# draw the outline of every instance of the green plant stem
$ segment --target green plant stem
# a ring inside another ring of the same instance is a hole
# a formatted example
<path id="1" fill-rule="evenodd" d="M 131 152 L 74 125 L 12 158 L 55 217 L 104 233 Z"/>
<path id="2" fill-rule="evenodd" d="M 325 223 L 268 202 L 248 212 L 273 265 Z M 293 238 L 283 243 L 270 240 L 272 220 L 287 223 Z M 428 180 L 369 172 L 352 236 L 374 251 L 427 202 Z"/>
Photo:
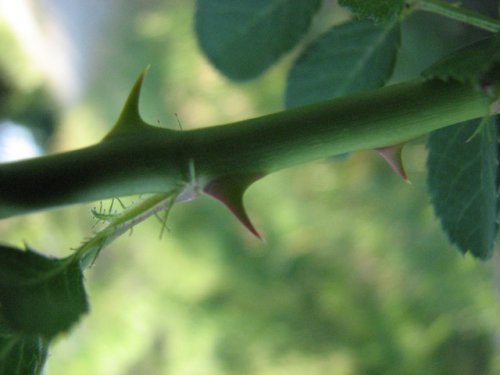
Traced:
<path id="1" fill-rule="evenodd" d="M 69 152 L 0 165 L 0 219 L 56 206 L 86 202 L 120 196 L 177 191 L 187 186 L 195 186 L 199 191 L 216 178 L 238 175 L 264 175 L 287 167 L 357 150 L 378 148 L 404 142 L 441 128 L 488 114 L 490 100 L 466 83 L 416 80 L 372 91 L 319 103 L 274 114 L 229 124 L 189 131 L 177 131 L 148 127 L 141 133 L 122 134 L 86 148 Z"/>
<path id="2" fill-rule="evenodd" d="M 93 237 L 86 241 L 79 247 L 77 248 L 75 254 L 71 257 L 71 260 L 77 259 L 81 262 L 82 268 L 86 267 L 93 263 L 101 250 L 116 238 L 141 222 L 154 215 L 158 212 L 169 208 L 173 204 L 173 200 L 177 194 L 176 190 L 171 192 L 163 194 L 156 194 L 146 198 L 135 204 L 131 207 L 127 209 L 118 216 L 113 218 L 105 228 L 96 233 Z"/>
<path id="3" fill-rule="evenodd" d="M 462 8 L 454 4 L 450 4 L 440 0 L 422 0 L 417 3 L 416 9 L 427 11 L 439 14 L 452 19 L 492 32 L 500 32 L 500 21 L 485 16 Z"/>

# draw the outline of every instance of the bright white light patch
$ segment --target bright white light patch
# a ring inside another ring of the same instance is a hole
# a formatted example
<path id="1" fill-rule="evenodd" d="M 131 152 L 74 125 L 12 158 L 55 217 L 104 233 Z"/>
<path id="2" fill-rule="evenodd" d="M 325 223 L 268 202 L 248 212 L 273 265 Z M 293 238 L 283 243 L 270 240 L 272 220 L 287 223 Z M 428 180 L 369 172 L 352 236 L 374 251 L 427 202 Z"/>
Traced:
<path id="1" fill-rule="evenodd" d="M 39 156 L 43 153 L 42 149 L 38 146 L 35 139 L 30 131 L 24 127 L 17 124 L 11 121 L 8 120 L 0 122 L 0 162 L 7 162 Z"/>

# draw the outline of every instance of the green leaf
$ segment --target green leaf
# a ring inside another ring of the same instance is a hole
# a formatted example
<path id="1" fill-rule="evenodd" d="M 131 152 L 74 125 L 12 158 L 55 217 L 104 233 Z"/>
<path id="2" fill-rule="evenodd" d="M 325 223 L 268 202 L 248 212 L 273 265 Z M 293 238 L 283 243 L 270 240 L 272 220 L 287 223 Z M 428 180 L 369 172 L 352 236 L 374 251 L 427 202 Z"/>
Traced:
<path id="1" fill-rule="evenodd" d="M 195 29 L 199 44 L 201 48 L 213 65 L 229 78 L 235 80 L 243 80 L 257 77 L 280 58 L 283 54 L 295 46 L 309 27 L 313 16 L 321 4 L 320 0 L 198 0 L 195 15 Z"/>
<path id="2" fill-rule="evenodd" d="M 441 221 L 442 226 L 451 241 L 464 253 L 470 251 L 475 257 L 486 259 L 491 256 L 497 229 L 497 132 L 496 127 L 491 124 L 483 127 L 479 133 L 469 140 L 479 125 L 480 120 L 473 120 L 433 132 L 430 136 L 428 144 L 429 149 L 428 164 L 428 184 L 435 212 Z"/>
<path id="3" fill-rule="evenodd" d="M 475 85 L 483 86 L 483 83 L 494 84 L 498 84 L 499 76 L 499 70 L 498 62 L 500 62 L 500 32 L 493 37 L 484 39 L 462 48 L 454 52 L 430 67 L 422 73 L 425 78 L 432 79 L 438 79 L 446 81 L 451 80 L 456 80 L 462 82 L 469 82 Z M 494 82 L 485 82 L 492 80 Z"/>
<path id="4" fill-rule="evenodd" d="M 381 22 L 385 22 L 389 21 L 401 13 L 404 5 L 404 0 L 339 0 L 339 4 L 350 8 L 353 14 L 360 18 L 368 18 L 372 19 L 378 23 Z"/>
<path id="5" fill-rule="evenodd" d="M 397 53 L 400 43 L 400 27 L 398 22 L 388 25 L 376 25 L 369 21 L 352 21 L 345 24 L 333 27 L 322 36 L 302 53 L 291 70 L 288 78 L 285 101 L 286 107 L 294 107 L 383 86 L 391 76 L 394 68 Z"/>
<path id="6" fill-rule="evenodd" d="M 78 262 L 68 259 L 56 259 L 48 258 L 29 249 L 25 251 L 6 246 L 0 246 L 0 312 L 8 328 L 16 334 L 40 336 L 50 338 L 69 329 L 88 309 L 85 291 L 83 285 L 83 276 Z"/>
<path id="7" fill-rule="evenodd" d="M 41 374 L 46 360 L 48 351 L 48 342 L 40 336 L 27 336 L 14 334 L 0 324 L 0 375 L 16 375 Z"/>

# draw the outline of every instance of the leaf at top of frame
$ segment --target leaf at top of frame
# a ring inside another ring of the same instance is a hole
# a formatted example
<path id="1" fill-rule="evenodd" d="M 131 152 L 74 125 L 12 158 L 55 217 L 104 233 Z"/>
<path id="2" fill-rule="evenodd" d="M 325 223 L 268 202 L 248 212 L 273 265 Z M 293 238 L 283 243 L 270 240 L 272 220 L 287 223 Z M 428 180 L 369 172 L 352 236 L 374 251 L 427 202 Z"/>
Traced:
<path id="1" fill-rule="evenodd" d="M 378 25 L 368 20 L 362 21 L 352 21 L 345 24 L 333 27 L 305 49 L 290 71 L 287 82 L 285 101 L 285 106 L 289 108 L 312 103 L 383 86 L 392 75 L 400 42 L 400 23 L 393 23 L 385 25 Z"/>
<path id="2" fill-rule="evenodd" d="M 400 14 L 404 6 L 404 0 L 369 0 L 371 1 L 363 0 L 339 0 L 339 4 L 345 6 L 349 7 L 353 14 L 360 18 L 369 18 L 378 23 L 386 22 L 391 20 L 396 16 Z"/>
<path id="3" fill-rule="evenodd" d="M 243 80 L 255 78 L 273 64 L 286 52 L 293 48 L 309 28 L 312 19 L 322 0 L 197 0 L 195 16 L 195 30 L 199 45 L 212 64 L 227 77 L 233 80 Z"/>

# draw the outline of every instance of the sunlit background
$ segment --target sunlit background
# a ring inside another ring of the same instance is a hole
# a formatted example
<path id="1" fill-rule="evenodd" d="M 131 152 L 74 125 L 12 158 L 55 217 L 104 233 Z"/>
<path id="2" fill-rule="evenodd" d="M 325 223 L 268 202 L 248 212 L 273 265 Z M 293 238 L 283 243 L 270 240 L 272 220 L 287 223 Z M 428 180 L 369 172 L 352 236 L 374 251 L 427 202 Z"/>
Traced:
<path id="1" fill-rule="evenodd" d="M 448 244 L 430 207 L 425 184 L 425 142 L 417 139 L 405 149 L 404 157 L 412 185 L 403 184 L 374 152 L 358 152 L 343 160 L 320 161 L 277 173 L 256 184 L 245 197 L 249 213 L 265 239 L 262 243 L 251 236 L 216 202 L 205 197 L 174 207 L 168 222 L 169 231 L 160 239 L 161 223 L 152 219 L 110 245 L 85 275 L 91 311 L 69 334 L 58 338 L 50 352 L 46 375 L 219 374 L 500 374 L 499 294 L 500 280 L 499 259 L 483 264 L 459 253 Z M 140 1 L 96 0 L 0 0 L 0 159 L 4 161 L 82 147 L 99 141 L 111 127 L 135 78 L 147 65 L 151 65 L 141 99 L 141 111 L 146 121 L 159 126 L 188 129 L 234 121 L 281 110 L 287 69 L 297 50 L 256 81 L 237 84 L 227 81 L 209 65 L 198 49 L 192 30 L 194 0 L 144 0 Z M 91 234 L 96 223 L 90 209 L 110 202 L 94 203 L 0 221 L 0 241 L 21 247 L 25 243 L 46 254 L 63 257 Z M 425 30 L 415 31 L 421 20 L 418 16 L 409 20 L 395 80 L 410 77 L 455 46 L 440 44 L 438 37 L 446 36 L 451 40 L 475 36 L 458 24 L 430 17 Z M 317 23 L 344 18 L 348 15 L 328 0 Z M 496 2 L 485 2 L 483 11 Z"/>

